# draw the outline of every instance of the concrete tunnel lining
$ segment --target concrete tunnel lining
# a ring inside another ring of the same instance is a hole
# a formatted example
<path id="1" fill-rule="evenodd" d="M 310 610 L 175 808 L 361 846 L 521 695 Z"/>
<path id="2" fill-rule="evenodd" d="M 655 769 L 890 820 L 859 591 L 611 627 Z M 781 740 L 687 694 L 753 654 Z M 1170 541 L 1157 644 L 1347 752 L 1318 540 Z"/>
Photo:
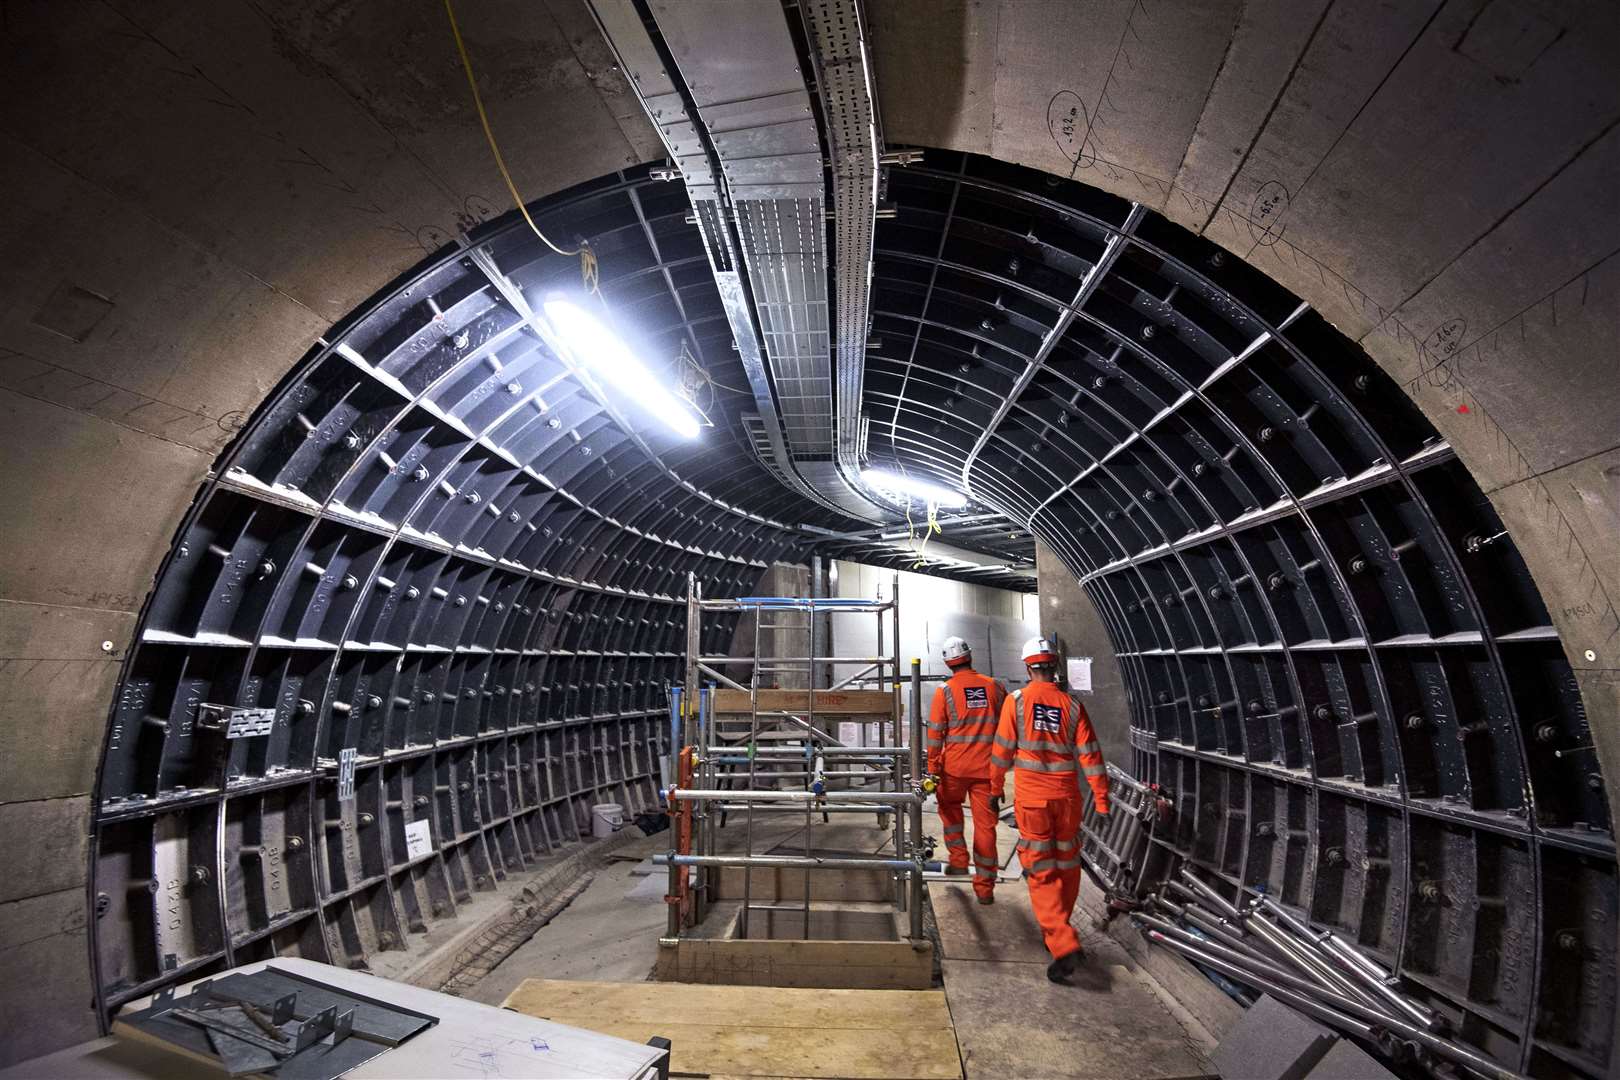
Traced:
<path id="1" fill-rule="evenodd" d="M 1527 270 L 1527 279 L 1506 290 L 1482 284 L 1471 262 L 1486 266 L 1503 255 L 1491 243 L 1544 246 L 1548 253 L 1563 248 L 1601 252 L 1602 228 L 1576 238 L 1557 226 L 1559 218 L 1580 218 L 1566 211 L 1594 200 L 1592 182 L 1612 173 L 1613 133 L 1605 129 L 1586 141 L 1567 162 L 1554 152 L 1545 180 L 1508 211 L 1492 241 L 1479 245 L 1456 243 L 1463 256 L 1439 283 L 1450 288 L 1452 306 L 1468 308 L 1466 322 L 1475 327 L 1526 327 L 1536 336 L 1544 370 L 1557 359 L 1571 375 L 1564 379 L 1544 378 L 1519 402 L 1498 389 L 1514 383 L 1479 355 L 1469 365 L 1435 355 L 1414 370 L 1408 354 L 1424 357 L 1426 318 L 1437 331 L 1449 318 L 1444 296 L 1396 315 L 1405 288 L 1392 293 L 1382 275 L 1381 253 L 1391 249 L 1387 237 L 1378 233 L 1390 216 L 1371 213 L 1357 230 L 1345 230 L 1341 207 L 1312 207 L 1301 199 L 1289 210 L 1291 230 L 1279 244 L 1258 246 L 1253 255 L 1266 275 L 1279 279 L 1338 326 L 1358 330 L 1371 316 L 1345 314 L 1350 306 L 1365 309 L 1368 304 L 1391 314 L 1362 339 L 1362 346 L 1413 396 L 1490 499 L 1524 557 L 1550 609 L 1548 624 L 1557 628 L 1564 658 L 1571 662 L 1587 716 L 1612 716 L 1616 691 L 1605 633 L 1614 616 L 1605 589 L 1614 583 L 1613 567 L 1602 561 L 1600 540 L 1613 534 L 1609 519 L 1580 516 L 1606 506 L 1601 474 L 1607 447 L 1587 436 L 1601 437 L 1604 418 L 1614 418 L 1600 380 L 1594 388 L 1590 365 L 1612 339 L 1612 321 L 1592 313 L 1568 315 L 1557 331 L 1540 329 L 1548 320 L 1547 298 L 1569 297 L 1569 288 L 1595 289 L 1599 298 L 1607 295 L 1609 264 L 1599 257 L 1579 265 L 1549 257 Z M 179 509 L 226 434 L 228 405 L 245 412 L 254 408 L 276 375 L 331 320 L 377 285 L 375 265 L 399 270 L 402 256 L 391 252 L 369 262 L 367 275 L 351 276 L 348 299 L 335 308 L 300 312 L 295 320 L 262 309 L 231 312 L 255 329 L 276 324 L 272 333 L 237 330 L 227 339 L 205 336 L 188 356 L 198 361 L 217 356 L 264 358 L 226 378 L 234 381 L 230 389 L 201 408 L 189 424 L 215 423 L 202 437 L 182 433 L 177 425 L 150 439 L 154 413 L 169 410 L 163 402 L 131 417 L 108 420 L 105 406 L 74 392 L 61 373 L 83 363 L 73 357 L 83 343 L 40 345 L 39 331 L 13 321 L 6 340 L 20 351 L 12 360 L 29 366 L 12 372 L 7 389 L 23 403 L 14 406 L 19 431 L 29 433 L 15 442 L 44 447 L 62 445 L 112 464 L 103 477 L 70 476 L 77 488 L 52 483 L 52 491 L 84 490 L 77 521 L 65 520 L 57 532 L 35 526 L 53 517 L 45 509 L 61 501 L 33 499 L 40 512 L 24 515 L 31 536 L 14 520 L 18 543 L 6 545 L 18 558 L 6 576 L 8 597 L 23 603 L 6 605 L 17 644 L 12 655 L 19 660 L 40 658 L 104 672 L 87 695 L 105 703 L 111 696 L 111 675 L 97 650 L 101 640 L 114 640 L 119 654 L 133 637 L 131 610 L 139 606 L 144 587 L 168 540 Z M 7 155 L 16 171 L 9 184 L 35 193 L 54 189 L 62 206 L 92 208 L 87 220 L 113 215 L 120 199 L 153 206 L 151 215 L 120 226 L 130 245 L 148 251 L 172 245 L 174 235 L 197 236 L 198 224 L 153 201 L 152 194 L 105 181 L 105 166 L 76 161 L 63 181 L 63 165 L 72 155 L 39 152 L 51 140 L 17 120 L 7 133 L 20 153 Z M 1052 162 L 1049 135 L 1038 123 L 1035 131 L 1004 132 L 981 146 L 1001 157 L 1048 170 L 1072 171 L 1103 189 L 1134 199 L 1157 189 L 1156 176 L 1178 181 L 1175 161 L 1155 166 L 1153 150 L 1144 139 L 1140 160 L 1121 152 L 1099 156 L 1099 164 L 1082 171 L 1075 162 Z M 53 937 L 72 937 L 75 916 L 80 926 L 89 916 L 71 873 L 51 867 L 38 876 L 23 875 L 8 897 L 23 929 L 14 938 L 19 955 L 37 963 L 41 946 Z M 87 789 L 86 781 L 68 779 L 53 787 L 47 775 L 29 778 L 19 777 L 15 791 L 27 794 L 4 809 L 13 830 L 56 838 L 67 850 L 77 850 L 86 834 L 82 798 L 76 811 L 51 800 Z M 919 56 L 928 54 L 927 35 L 952 32 L 951 19 L 906 20 L 906 5 L 882 5 L 878 11 L 878 64 L 880 80 L 897 78 Z M 946 120 L 905 100 L 911 88 L 882 88 L 890 139 L 978 149 L 976 128 L 959 117 Z M 154 280 L 193 284 L 200 297 L 220 288 L 209 276 L 230 276 L 235 263 L 257 259 L 252 239 L 221 242 L 221 234 L 205 235 L 198 257 L 218 264 L 201 273 L 178 258 L 160 266 Z M 1220 243 L 1242 254 L 1255 239 L 1243 240 L 1248 214 L 1243 200 L 1262 186 L 1239 174 L 1233 182 L 1230 200 L 1213 199 L 1220 187 L 1186 186 L 1212 207 L 1206 231 Z M 63 536 L 94 535 L 102 525 L 94 517 L 108 508 L 120 516 L 121 532 L 145 548 L 65 572 Z M 99 705 L 87 709 L 77 695 L 53 698 L 53 715 L 70 720 L 65 742 L 81 748 L 59 756 L 78 756 L 80 778 L 94 737 L 82 739 L 79 732 L 101 726 Z M 89 348 L 100 348 L 107 391 L 123 393 L 131 363 L 89 335 Z M 1094 582 L 1088 582 L 1111 626 L 1122 636 L 1134 613 L 1123 610 L 1132 600 L 1105 597 Z M 1167 65 L 1187 57 L 1173 45 L 1150 34 L 1146 53 L 1137 55 L 1139 63 Z M 38 300 L 41 311 L 64 273 L 50 262 L 23 294 Z M 618 163 L 585 164 L 595 151 L 584 138 L 573 158 L 580 170 L 567 179 L 583 179 Z M 1472 154 L 1500 157 L 1506 135 L 1488 135 L 1456 159 L 1464 167 Z M 160 493 L 146 506 L 127 506 L 112 491 L 151 484 Z M 1015 12 L 1001 12 L 1000 31 L 1027 46 L 1031 40 Z M 64 604 L 52 599 L 43 587 L 57 577 L 70 577 L 75 599 Z M 1471 87 L 1450 98 L 1433 98 L 1460 114 L 1487 107 L 1469 99 Z M 203 21 L 194 31 L 193 48 L 205 48 L 229 37 Z M 1570 436 L 1563 447 L 1547 448 L 1525 434 L 1537 429 L 1561 431 Z M 1427 49 L 1427 35 L 1451 34 L 1449 10 L 1432 26 L 1418 28 L 1418 48 Z M 69 251 L 80 251 L 103 238 L 75 234 L 72 226 L 62 239 Z M 206 366 L 180 368 L 190 385 L 212 388 Z M 1379 88 L 1378 94 L 1424 97 L 1425 87 L 1419 84 Z M 59 476 L 56 460 L 43 454 L 31 459 L 40 476 Z M 1180 220 L 1184 215 L 1172 196 L 1162 193 L 1146 196 Z M 1247 19 L 1234 30 L 1233 48 L 1237 50 L 1258 31 Z M 1592 738 L 1612 763 L 1612 734 L 1598 725 Z M 1008 509 L 1017 509 L 1018 486 L 1004 483 L 997 491 Z M 1002 91 L 1021 87 L 1015 80 L 1029 77 L 1022 71 L 996 76 Z M 1489 93 L 1519 93 L 1527 99 L 1550 92 L 1544 84 Z M 1502 208 L 1481 207 L 1480 237 L 1492 235 L 1482 224 L 1494 221 Z M 971 61 L 982 46 L 964 32 L 961 52 Z M 902 21 L 918 40 L 902 49 L 897 28 Z M 1381 102 L 1371 115 L 1357 114 L 1357 122 L 1371 125 L 1390 104 Z M 1518 165 L 1528 174 L 1543 158 L 1526 152 Z M 1133 666 L 1155 662 L 1153 657 L 1126 657 L 1126 678 Z M 1224 67 L 1210 84 L 1217 92 L 1232 73 Z M 1256 117 L 1257 130 L 1272 139 L 1284 138 Z M 1579 57 L 1560 57 L 1567 71 L 1580 72 Z M 1568 131 L 1575 133 L 1592 108 L 1569 120 Z M 75 956 L 72 946 L 53 946 L 52 957 Z M 1468 348 L 1483 350 L 1487 338 L 1474 332 Z M 1323 176 L 1343 175 L 1354 163 L 1341 162 L 1338 171 L 1330 166 Z M 48 422 L 58 408 L 67 410 L 64 425 Z M 972 31 L 971 17 L 965 13 L 955 32 Z M 22 682 L 22 696 L 34 695 L 38 683 Z M 1349 268 L 1350 277 L 1337 277 L 1329 264 Z M 1331 252 L 1330 262 L 1308 255 L 1308 251 Z M 35 313 L 32 306 L 17 317 L 24 323 Z M 34 932 L 38 924 L 53 927 L 47 936 Z M 24 204 L 38 207 L 41 196 L 32 194 Z M 103 284 L 118 300 L 126 294 Z M 142 401 L 136 397 L 122 407 L 132 409 Z M 1316 46 L 1311 42 L 1300 43 L 1302 53 Z M 314 244 L 306 245 L 297 257 L 304 258 Z M 70 1000 L 83 1001 L 83 992 L 74 992 Z M 1323 26 L 1331 31 L 1336 11 Z M 198 198 L 198 206 L 210 206 L 206 196 Z M 1234 236 L 1222 233 L 1230 220 Z M 1121 647 L 1125 653 L 1151 651 Z M 1595 555 L 1583 557 L 1582 544 Z M 1324 281 L 1311 281 L 1324 269 Z M 1479 52 L 1476 41 L 1466 51 Z M 986 490 L 996 482 L 987 476 Z M 1114 87 L 1123 97 L 1128 88 Z"/>

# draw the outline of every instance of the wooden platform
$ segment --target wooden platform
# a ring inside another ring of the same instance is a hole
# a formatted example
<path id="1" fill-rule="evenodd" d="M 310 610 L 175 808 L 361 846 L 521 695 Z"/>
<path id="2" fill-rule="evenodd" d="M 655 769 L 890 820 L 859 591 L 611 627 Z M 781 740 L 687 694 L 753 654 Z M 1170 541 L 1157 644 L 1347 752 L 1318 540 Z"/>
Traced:
<path id="1" fill-rule="evenodd" d="M 857 1078 L 867 1080 L 961 1080 L 960 1056 L 943 991 L 826 990 L 658 983 L 614 983 L 528 979 L 503 1002 L 506 1009 L 638 1042 L 660 1035 L 673 1041 L 673 1075 L 690 1076 Z"/>
<path id="2" fill-rule="evenodd" d="M 916 948 L 910 941 L 766 940 L 735 940 L 682 937 L 677 944 L 660 945 L 655 973 L 659 982 L 788 988 L 856 988 L 886 990 L 916 990 L 933 986 L 933 948 L 930 942 Z"/>

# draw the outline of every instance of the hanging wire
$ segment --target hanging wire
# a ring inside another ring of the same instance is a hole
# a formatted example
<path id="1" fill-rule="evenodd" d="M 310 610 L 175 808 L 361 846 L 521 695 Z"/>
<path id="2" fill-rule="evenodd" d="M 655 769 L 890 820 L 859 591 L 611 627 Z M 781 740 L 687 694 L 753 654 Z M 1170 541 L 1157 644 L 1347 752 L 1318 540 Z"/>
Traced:
<path id="1" fill-rule="evenodd" d="M 935 534 L 942 534 L 942 529 L 937 520 L 938 506 L 937 502 L 929 501 L 926 505 L 927 510 L 926 523 L 923 530 L 923 540 L 916 550 L 916 558 L 907 568 L 915 570 L 925 565 L 926 561 L 924 554 L 930 538 Z M 911 517 L 911 501 L 908 496 L 906 504 L 906 521 L 908 529 L 908 539 L 916 540 L 916 528 Z"/>
<path id="2" fill-rule="evenodd" d="M 456 46 L 482 128 L 498 169 L 516 206 L 535 235 L 556 254 L 566 257 L 579 256 L 582 281 L 587 292 L 598 296 L 599 269 L 596 257 L 588 243 L 582 241 L 577 248 L 565 250 L 550 240 L 536 224 L 518 190 L 500 151 L 475 79 L 468 52 L 455 15 L 452 0 L 443 0 Z"/>

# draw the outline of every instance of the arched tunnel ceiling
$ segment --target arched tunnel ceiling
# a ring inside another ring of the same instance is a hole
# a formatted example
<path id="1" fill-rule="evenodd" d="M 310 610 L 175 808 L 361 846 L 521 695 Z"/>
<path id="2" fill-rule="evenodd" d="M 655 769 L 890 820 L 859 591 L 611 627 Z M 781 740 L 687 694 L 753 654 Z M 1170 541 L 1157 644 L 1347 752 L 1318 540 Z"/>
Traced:
<path id="1" fill-rule="evenodd" d="M 871 3 L 876 78 L 888 141 L 977 152 L 1083 182 L 1193 230 L 1259 270 L 1251 289 L 1222 282 L 1266 324 L 1287 318 L 1262 302 L 1278 282 L 1312 307 L 1254 359 L 1252 389 L 1332 370 L 1318 317 L 1358 342 L 1454 449 L 1373 487 L 1333 495 L 1359 502 L 1384 536 L 1407 507 L 1378 503 L 1380 491 L 1419 495 L 1432 536 L 1467 549 L 1467 514 L 1498 515 L 1533 574 L 1571 670 L 1542 664 L 1560 710 L 1577 687 L 1589 718 L 1618 714 L 1613 593 L 1620 570 L 1616 448 L 1615 186 L 1620 98 L 1604 43 L 1615 39 L 1614 9 L 1598 4 L 1422 3 L 1372 15 L 1357 5 L 913 3 Z M 8 515 L 0 530 L 0 655 L 10 691 L 0 711 L 7 797 L 0 811 L 14 871 L 1 889 L 0 953 L 31 987 L 18 1056 L 86 1032 L 92 979 L 83 969 L 89 795 L 116 682 L 135 640 L 136 616 L 199 484 L 223 447 L 320 334 L 428 252 L 504 209 L 436 9 L 39 4 L 8 7 L 0 105 L 6 297 L 0 328 Z M 465 28 L 519 181 L 532 198 L 653 158 L 662 152 L 580 7 L 552 0 L 469 13 Z M 1088 586 L 1121 643 L 1138 701 L 1199 709 L 1191 679 L 1206 632 L 1226 647 L 1227 624 L 1150 613 L 1152 567 L 1120 565 L 1112 531 L 1066 549 Z M 885 392 L 907 403 L 890 453 L 922 470 L 972 450 L 957 424 L 935 433 L 925 399 L 884 386 L 899 334 L 880 333 L 870 403 L 879 455 Z M 1482 640 L 1444 655 L 1549 656 L 1547 641 L 1484 642 L 1535 605 L 1473 584 Z M 969 476 L 1010 513 L 1026 507 L 1023 483 L 1006 484 L 1025 436 L 990 439 Z M 1123 264 L 1117 277 L 1162 301 L 1180 263 L 1202 274 L 1198 242 L 1183 251 L 1153 232 L 1143 239 L 1174 257 L 1157 269 Z M 1331 522 L 1304 542 L 1270 519 L 1245 532 L 1274 537 L 1280 557 L 1350 550 Z M 1041 376 L 1003 426 L 1042 439 L 1057 415 L 1038 394 L 1064 388 Z M 1606 1023 L 1568 1015 L 1516 1049 L 1545 1054 Z M 1142 357 L 1163 385 L 1103 387 L 1127 423 L 1174 379 Z M 1238 579 L 1245 567 L 1184 548 L 1152 562 Z M 1070 424 L 1048 440 L 1074 464 L 1113 445 Z M 1226 785 L 1228 773 L 1195 738 L 1177 766 Z M 874 307 L 902 320 L 917 302 L 901 271 Z M 1027 332 L 1057 307 L 1020 294 L 1003 300 Z M 1130 446 L 1112 461 L 1173 471 L 1197 462 L 1137 456 Z M 1612 724 L 1593 725 L 1596 752 L 1619 773 Z M 1121 221 L 1094 192 L 1091 243 Z M 1215 510 L 1220 498 L 1184 480 L 1185 507 Z M 1074 478 L 1064 468 L 1029 483 L 1042 499 Z M 1545 907 L 1536 948 L 1545 962 L 1559 939 Z M 1355 440 L 1322 448 L 1337 464 L 1368 456 Z M 1472 478 L 1490 503 L 1438 498 Z M 1474 854 L 1479 880 L 1505 874 L 1503 859 Z M 1263 555 L 1237 535 L 1227 550 L 1252 567 Z M 1589 1070 L 1594 1047 L 1563 1049 L 1571 1068 Z M 915 184 L 952 167 L 948 154 L 926 163 Z M 1535 709 L 1509 704 L 1521 741 Z M 990 376 L 1015 381 L 1018 360 L 1008 353 Z M 295 517 L 308 509 L 271 497 L 268 513 Z M 1096 300 L 1124 319 L 1129 291 Z M 1174 512 L 1167 499 L 1118 520 Z M 1488 1019 L 1512 1030 L 1515 1010 Z M 1092 364 L 1072 348 L 1059 363 Z"/>
<path id="2" fill-rule="evenodd" d="M 877 229 L 867 396 L 875 461 L 961 487 L 1044 539 L 1080 578 L 1104 618 L 1131 694 L 1133 771 L 1173 792 L 1184 853 L 1236 886 L 1260 886 L 1356 939 L 1416 983 L 1464 1036 L 1510 1064 L 1598 1075 L 1608 1052 L 1612 994 L 1574 992 L 1554 974 L 1572 960 L 1542 949 L 1571 927 L 1607 962 L 1613 932 L 1580 916 L 1615 906 L 1614 853 L 1601 772 L 1586 716 L 1547 613 L 1507 532 L 1454 454 L 1388 376 L 1298 299 L 1213 244 L 1118 196 L 987 159 L 937 151 L 887 181 L 894 214 Z M 576 260 L 549 253 L 519 219 L 474 232 L 333 329 L 251 422 L 217 467 L 160 576 L 114 707 L 96 822 L 96 979 L 107 1009 L 176 977 L 290 949 L 349 965 L 404 950 L 481 891 L 577 838 L 594 801 L 654 806 L 665 688 L 681 680 L 686 576 L 717 596 L 751 594 L 772 558 L 800 558 L 854 527 L 772 479 L 747 450 L 736 403 L 710 402 L 715 427 L 688 443 L 572 366 L 531 311 L 559 292 L 586 304 Z M 636 171 L 578 187 L 538 208 L 542 229 L 588 240 L 601 263 L 602 312 L 644 357 L 726 357 L 730 336 L 682 189 Z M 1403 901 L 1416 895 L 1482 896 L 1527 914 L 1523 932 L 1469 911 Z M 265 740 L 229 738 L 227 708 L 270 728 Z M 700 650 L 726 651 L 735 620 L 712 620 Z M 414 820 L 432 829 L 432 852 L 411 856 L 404 830 Z M 184 918 L 152 923 L 145 880 Z M 1471 949 L 1435 946 L 1463 933 Z"/>

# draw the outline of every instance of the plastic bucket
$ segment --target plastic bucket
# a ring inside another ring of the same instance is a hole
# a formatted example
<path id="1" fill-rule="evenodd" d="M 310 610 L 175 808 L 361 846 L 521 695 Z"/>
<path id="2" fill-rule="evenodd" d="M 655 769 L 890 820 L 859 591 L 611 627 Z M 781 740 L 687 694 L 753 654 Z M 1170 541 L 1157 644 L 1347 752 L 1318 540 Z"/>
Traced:
<path id="1" fill-rule="evenodd" d="M 615 803 L 594 804 L 592 811 L 592 832 L 594 837 L 599 838 L 607 837 L 623 828 L 624 818 L 622 807 Z"/>

